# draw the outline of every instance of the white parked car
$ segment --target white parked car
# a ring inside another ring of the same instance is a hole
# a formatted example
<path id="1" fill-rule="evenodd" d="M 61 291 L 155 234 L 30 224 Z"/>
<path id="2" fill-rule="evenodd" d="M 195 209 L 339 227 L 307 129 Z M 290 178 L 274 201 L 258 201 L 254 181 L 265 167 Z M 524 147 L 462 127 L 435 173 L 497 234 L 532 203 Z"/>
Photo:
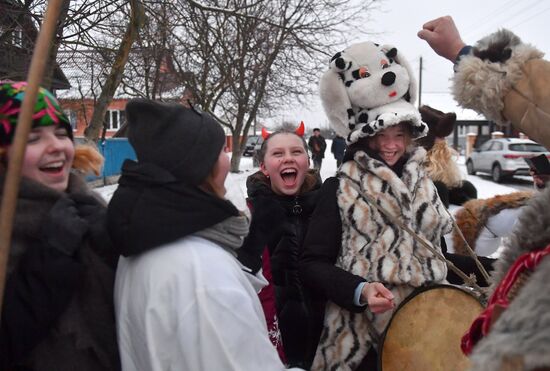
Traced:
<path id="1" fill-rule="evenodd" d="M 549 159 L 550 157 L 550 152 L 543 146 L 531 140 L 514 138 L 504 138 L 500 139 L 491 139 L 484 143 L 474 151 L 466 161 L 466 166 L 468 174 L 475 175 L 477 171 L 482 172 L 490 173 L 494 182 L 501 182 L 503 178 L 515 175 L 529 175 L 529 169 L 527 164 L 524 159 L 539 155 L 544 152 Z"/>

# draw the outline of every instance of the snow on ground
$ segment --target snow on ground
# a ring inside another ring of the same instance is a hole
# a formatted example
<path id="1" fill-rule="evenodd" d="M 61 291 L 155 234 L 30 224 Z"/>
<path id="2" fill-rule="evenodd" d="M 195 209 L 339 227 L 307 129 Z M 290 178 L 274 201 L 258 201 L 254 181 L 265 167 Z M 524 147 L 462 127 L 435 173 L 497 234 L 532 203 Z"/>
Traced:
<path id="1" fill-rule="evenodd" d="M 230 173 L 227 178 L 226 183 L 227 194 L 226 197 L 230 200 L 241 210 L 247 210 L 245 201 L 246 197 L 246 178 L 259 169 L 253 167 L 253 162 L 251 157 L 243 157 L 241 161 L 240 173 Z M 515 192 L 516 189 L 474 176 L 466 175 L 466 170 L 464 164 L 464 159 L 462 156 L 458 161 L 460 167 L 464 175 L 478 189 L 478 198 L 488 198 L 500 194 Z M 327 140 L 327 151 L 322 165 L 321 176 L 323 180 L 336 174 L 336 161 L 330 151 L 331 140 Z M 96 191 L 100 193 L 108 202 L 116 189 L 117 185 L 110 185 L 104 187 L 96 188 Z"/>

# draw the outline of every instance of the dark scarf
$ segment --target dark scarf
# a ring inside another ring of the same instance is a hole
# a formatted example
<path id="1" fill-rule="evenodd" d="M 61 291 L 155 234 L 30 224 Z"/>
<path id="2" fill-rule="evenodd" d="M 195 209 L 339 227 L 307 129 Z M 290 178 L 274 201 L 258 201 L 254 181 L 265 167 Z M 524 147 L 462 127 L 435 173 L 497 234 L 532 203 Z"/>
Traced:
<path id="1" fill-rule="evenodd" d="M 29 179 L 23 177 L 21 180 L 12 234 L 13 243 L 10 252 L 10 259 L 8 265 L 8 271 L 12 271 L 20 256 L 25 250 L 27 242 L 41 239 L 41 231 L 44 221 L 53 205 L 62 197 L 67 197 L 75 199 L 79 208 L 79 199 L 86 199 L 92 204 L 88 204 L 88 210 L 93 207 L 91 214 L 87 220 L 90 227 L 88 234 L 89 240 L 94 246 L 94 250 L 108 265 L 116 267 L 116 259 L 111 249 L 107 234 L 105 233 L 104 216 L 106 209 L 106 204 L 101 197 L 91 191 L 80 176 L 71 174 L 66 192 L 60 192 Z M 0 194 L 3 191 L 5 176 L 0 174 Z"/>
<path id="2" fill-rule="evenodd" d="M 197 187 L 179 181 L 167 171 L 152 164 L 145 163 L 141 164 L 127 159 L 123 166 L 118 188 L 111 200 L 108 210 L 108 223 L 111 236 L 120 253 L 125 256 L 132 256 L 162 245 L 169 243 L 213 226 L 229 218 L 238 216 L 239 212 L 231 202 L 217 197 L 206 192 Z"/>

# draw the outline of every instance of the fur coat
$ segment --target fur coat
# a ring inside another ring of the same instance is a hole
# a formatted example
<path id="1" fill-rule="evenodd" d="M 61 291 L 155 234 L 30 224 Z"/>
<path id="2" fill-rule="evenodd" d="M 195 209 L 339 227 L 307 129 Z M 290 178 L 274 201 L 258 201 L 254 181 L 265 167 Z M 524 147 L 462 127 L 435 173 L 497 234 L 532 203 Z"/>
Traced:
<path id="1" fill-rule="evenodd" d="M 106 228 L 106 207 L 104 201 L 90 191 L 81 177 L 71 174 L 67 192 L 62 193 L 22 177 L 14 223 L 8 265 L 8 272 L 4 300 L 2 329 L 0 359 L 8 369 L 19 370 L 12 362 L 23 366 L 24 370 L 80 370 L 85 371 L 120 370 L 120 364 L 116 339 L 113 298 L 114 272 L 117 255 L 113 252 Z M 44 226 L 52 208 L 58 200 L 65 197 L 74 198 L 79 213 L 87 223 L 87 232 L 76 252 L 71 256 L 60 253 L 44 241 Z M 3 187 L 4 177 L 0 175 L 0 193 Z M 17 356 L 25 360 L 9 359 Z M 2 352 L 9 349 L 10 355 Z"/>
<path id="2" fill-rule="evenodd" d="M 453 93 L 456 100 L 463 107 L 472 109 L 501 125 L 510 123 L 519 131 L 523 132 L 546 147 L 550 149 L 550 62 L 541 58 L 544 54 L 531 45 L 523 43 L 518 37 L 508 30 L 503 29 L 480 40 L 475 46 L 473 55 L 464 56 L 458 65 L 453 80 Z"/>
<path id="3" fill-rule="evenodd" d="M 485 371 L 502 370 L 503 362 L 518 362 L 523 365 L 513 368 L 529 371 L 544 367 L 550 367 L 550 257 L 546 256 L 541 262 L 506 310 L 501 315 L 493 325 L 488 335 L 476 345 L 471 356 L 472 366 L 471 371 Z M 519 256 L 525 253 L 545 248 L 550 242 L 550 214 L 547 209 L 550 202 L 550 187 L 533 197 L 520 216 L 505 250 L 496 264 L 495 271 L 491 276 L 492 288 L 502 280 L 509 268 Z"/>
<path id="4" fill-rule="evenodd" d="M 364 278 L 369 282 L 382 282 L 393 292 L 396 306 L 416 287 L 444 281 L 447 273 L 446 264 L 433 256 L 431 252 L 416 242 L 410 234 L 393 224 L 363 197 L 358 190 L 375 198 L 382 207 L 430 242 L 440 251 L 440 237 L 452 229 L 451 221 L 439 198 L 434 185 L 425 173 L 424 166 L 426 151 L 422 148 L 415 148 L 404 166 L 401 178 L 383 163 L 370 157 L 362 151 L 356 153 L 353 161 L 348 161 L 343 164 L 338 174 L 340 180 L 337 195 L 342 223 L 342 248 L 336 263 L 338 267 Z M 381 333 L 391 318 L 392 311 L 374 315 L 369 311 L 353 313 L 329 301 L 325 315 L 325 326 L 317 352 L 313 370 L 354 370 L 366 355 L 372 343 L 368 330 L 369 322 Z"/>
<path id="5" fill-rule="evenodd" d="M 509 194 L 499 195 L 486 199 L 481 199 L 471 200 L 465 203 L 462 209 L 458 210 L 455 215 L 456 223 L 470 247 L 475 251 L 476 249 L 476 241 L 483 227 L 487 225 L 488 219 L 505 209 L 515 209 L 524 206 L 532 196 L 533 192 L 525 191 L 527 192 L 514 192 Z M 464 242 L 458 232 L 459 231 L 453 230 L 453 246 L 456 253 L 463 255 L 469 255 Z"/>

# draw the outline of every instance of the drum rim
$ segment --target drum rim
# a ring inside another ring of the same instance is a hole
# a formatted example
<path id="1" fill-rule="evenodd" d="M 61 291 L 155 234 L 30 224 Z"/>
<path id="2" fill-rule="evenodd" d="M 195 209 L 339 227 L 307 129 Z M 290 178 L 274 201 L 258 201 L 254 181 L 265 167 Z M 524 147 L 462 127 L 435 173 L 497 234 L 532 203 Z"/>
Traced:
<path id="1" fill-rule="evenodd" d="M 383 343 L 384 344 L 387 332 L 391 325 L 399 310 L 407 303 L 414 298 L 419 294 L 423 292 L 428 291 L 439 288 L 450 288 L 461 291 L 472 297 L 478 301 L 483 308 L 483 303 L 479 300 L 480 299 L 460 286 L 456 285 L 448 284 L 433 284 L 433 285 L 417 287 L 401 302 L 393 314 L 384 331 L 380 338 L 380 343 L 378 344 L 377 367 L 378 371 L 382 370 Z"/>

